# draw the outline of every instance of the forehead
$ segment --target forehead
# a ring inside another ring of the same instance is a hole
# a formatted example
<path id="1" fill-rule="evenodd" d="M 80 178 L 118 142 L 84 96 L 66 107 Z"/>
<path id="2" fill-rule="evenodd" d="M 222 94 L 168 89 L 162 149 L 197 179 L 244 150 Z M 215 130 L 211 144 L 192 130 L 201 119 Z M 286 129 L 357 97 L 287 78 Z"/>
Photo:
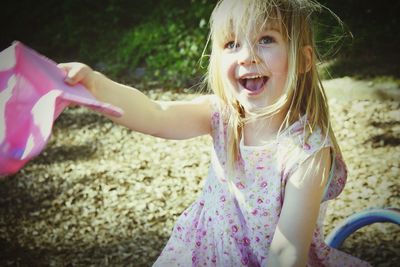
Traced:
<path id="1" fill-rule="evenodd" d="M 213 41 L 218 43 L 223 42 L 227 39 L 234 37 L 242 36 L 251 37 L 267 30 L 273 30 L 282 33 L 283 26 L 281 14 L 277 6 L 267 5 L 269 1 L 256 1 L 258 0 L 249 1 L 243 0 L 239 1 L 231 0 L 232 1 L 227 0 L 222 2 L 214 11 L 211 20 L 211 29 Z"/>

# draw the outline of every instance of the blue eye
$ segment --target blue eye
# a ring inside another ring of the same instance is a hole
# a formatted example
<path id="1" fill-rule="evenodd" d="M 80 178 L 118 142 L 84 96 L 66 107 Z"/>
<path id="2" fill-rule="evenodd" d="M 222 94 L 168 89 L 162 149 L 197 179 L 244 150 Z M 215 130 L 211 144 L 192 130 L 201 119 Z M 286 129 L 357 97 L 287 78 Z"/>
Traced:
<path id="1" fill-rule="evenodd" d="M 240 46 L 239 45 L 237 42 L 233 41 L 231 41 L 227 42 L 224 46 L 224 49 L 234 49 Z"/>
<path id="2" fill-rule="evenodd" d="M 270 44 L 275 42 L 275 39 L 273 37 L 269 36 L 264 36 L 260 39 L 259 43 L 265 45 Z"/>

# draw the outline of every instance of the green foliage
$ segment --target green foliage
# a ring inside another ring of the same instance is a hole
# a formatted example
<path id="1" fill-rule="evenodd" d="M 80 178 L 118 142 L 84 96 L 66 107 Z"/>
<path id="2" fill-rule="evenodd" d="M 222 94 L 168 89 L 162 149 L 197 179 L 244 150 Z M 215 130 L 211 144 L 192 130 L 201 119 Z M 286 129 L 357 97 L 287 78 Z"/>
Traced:
<path id="1" fill-rule="evenodd" d="M 168 87 L 178 87 L 194 85 L 204 73 L 208 58 L 201 58 L 208 36 L 208 23 L 211 12 L 216 2 L 215 0 L 149 0 L 143 1 L 121 0 L 93 1 L 89 0 L 47 1 L 40 4 L 29 0 L 21 0 L 17 1 L 5 0 L 5 10 L 0 18 L 0 22 L 4 27 L 0 41 L 1 48 L 5 48 L 14 40 L 19 40 L 58 62 L 73 61 L 82 61 L 116 79 L 130 82 L 157 81 Z M 398 67 L 400 39 L 396 33 L 399 22 L 397 14 L 400 9 L 400 2 L 385 4 L 370 0 L 364 0 L 361 5 L 359 0 L 320 0 L 329 8 L 339 16 L 348 27 L 342 27 L 327 10 L 317 17 L 316 32 L 318 50 L 325 60 L 340 58 L 330 69 L 333 75 L 364 75 L 362 71 L 375 75 L 387 74 L 399 77 Z M 352 39 L 350 32 L 354 35 Z"/>
<path id="2" fill-rule="evenodd" d="M 123 0 L 93 1 L 89 0 L 47 1 L 40 4 L 30 0 L 21 0 L 8 2 L 4 15 L 0 17 L 1 25 L 8 25 L 2 32 L 1 46 L 7 46 L 14 40 L 19 40 L 29 45 L 50 57 L 56 60 L 80 60 L 92 64 L 102 60 L 119 41 L 119 37 L 133 25 L 141 23 L 152 11 L 158 1 L 154 0 L 139 1 Z"/>
<path id="3" fill-rule="evenodd" d="M 175 87 L 186 86 L 192 83 L 204 74 L 205 68 L 200 67 L 200 62 L 203 50 L 207 42 L 208 34 L 207 22 L 211 12 L 213 5 L 205 1 L 193 0 L 189 3 L 179 4 L 168 1 L 161 2 L 151 15 L 142 23 L 125 32 L 117 45 L 117 49 L 110 55 L 109 60 L 113 75 L 122 76 L 135 74 L 135 69 L 143 66 L 146 70 L 143 78 L 146 80 L 156 80 L 163 83 L 164 86 L 171 86 Z"/>

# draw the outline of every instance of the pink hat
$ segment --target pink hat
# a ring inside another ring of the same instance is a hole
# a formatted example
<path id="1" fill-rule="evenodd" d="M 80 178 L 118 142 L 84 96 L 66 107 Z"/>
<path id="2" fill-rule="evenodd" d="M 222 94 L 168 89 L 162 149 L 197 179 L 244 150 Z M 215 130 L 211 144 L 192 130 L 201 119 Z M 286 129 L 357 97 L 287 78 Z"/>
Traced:
<path id="1" fill-rule="evenodd" d="M 8 48 L 0 52 L 0 175 L 7 175 L 15 173 L 20 169 L 31 159 L 39 154 L 44 148 L 51 133 L 53 123 L 60 114 L 69 104 L 74 103 L 86 106 L 97 111 L 114 116 L 122 116 L 122 110 L 111 105 L 97 101 L 82 85 L 70 86 L 64 83 L 66 72 L 57 67 L 56 63 L 16 41 Z"/>

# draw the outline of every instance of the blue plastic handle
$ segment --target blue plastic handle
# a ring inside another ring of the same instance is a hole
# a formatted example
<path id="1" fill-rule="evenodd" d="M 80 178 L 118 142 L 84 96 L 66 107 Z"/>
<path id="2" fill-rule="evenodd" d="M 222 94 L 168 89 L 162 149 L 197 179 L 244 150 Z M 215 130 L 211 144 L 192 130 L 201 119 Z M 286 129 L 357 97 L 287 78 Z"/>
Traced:
<path id="1" fill-rule="evenodd" d="M 351 215 L 335 228 L 328 236 L 325 241 L 330 247 L 335 248 L 339 248 L 347 237 L 359 229 L 363 227 L 374 223 L 381 222 L 388 222 L 400 225 L 400 209 L 392 208 L 377 208 L 373 209 L 370 209 Z"/>

